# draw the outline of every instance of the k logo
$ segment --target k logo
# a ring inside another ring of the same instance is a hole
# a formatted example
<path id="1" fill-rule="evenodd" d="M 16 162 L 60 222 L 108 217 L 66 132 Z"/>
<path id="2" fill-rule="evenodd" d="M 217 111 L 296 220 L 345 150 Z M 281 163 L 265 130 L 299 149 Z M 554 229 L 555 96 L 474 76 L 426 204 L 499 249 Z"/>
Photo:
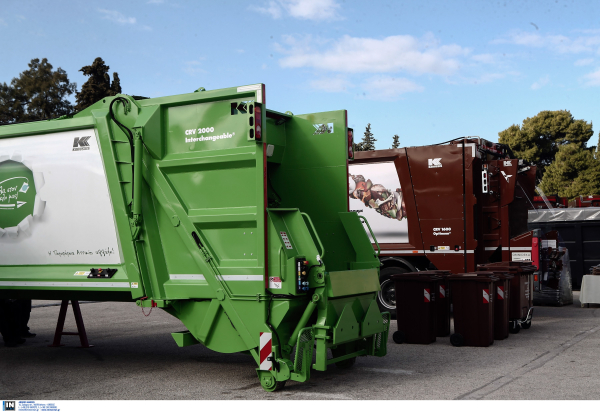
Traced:
<path id="1" fill-rule="evenodd" d="M 88 141 L 91 137 L 92 136 L 86 136 L 82 137 L 76 137 L 74 138 L 73 147 L 73 151 L 89 150 L 90 148 Z"/>
<path id="2" fill-rule="evenodd" d="M 438 168 L 442 167 L 441 160 L 441 158 L 436 158 L 432 159 L 428 159 L 428 167 L 431 168 Z"/>
<path id="3" fill-rule="evenodd" d="M 73 148 L 80 146 L 78 147 L 84 147 L 89 146 L 88 142 L 87 142 L 91 136 L 84 136 L 84 137 L 77 138 L 79 137 L 74 138 Z"/>

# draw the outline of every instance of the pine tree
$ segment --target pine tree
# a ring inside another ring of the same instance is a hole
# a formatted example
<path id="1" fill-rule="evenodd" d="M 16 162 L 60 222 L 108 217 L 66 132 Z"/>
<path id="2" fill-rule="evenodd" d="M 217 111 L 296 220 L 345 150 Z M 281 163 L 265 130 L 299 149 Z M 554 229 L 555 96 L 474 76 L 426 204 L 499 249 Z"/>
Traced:
<path id="1" fill-rule="evenodd" d="M 400 147 L 400 144 L 399 137 L 397 134 L 393 136 L 393 141 L 391 149 L 396 149 Z"/>
<path id="2" fill-rule="evenodd" d="M 355 145 L 355 151 L 375 151 L 375 144 L 376 140 L 373 136 L 373 134 L 371 131 L 371 125 L 369 122 L 365 130 L 363 138 L 361 142 Z"/>
<path id="3" fill-rule="evenodd" d="M 0 124 L 6 124 L 50 119 L 73 113 L 73 107 L 67 97 L 76 91 L 76 84 L 70 82 L 65 71 L 59 67 L 55 72 L 46 58 L 41 60 L 36 58 L 28 64 L 29 69 L 22 72 L 17 78 L 13 78 L 9 86 L 5 83 L 0 84 Z"/>
<path id="4" fill-rule="evenodd" d="M 499 142 L 508 145 L 517 157 L 535 163 L 542 173 L 554 160 L 560 147 L 569 144 L 575 144 L 581 148 L 586 148 L 586 143 L 593 135 L 592 124 L 584 120 L 576 120 L 568 110 L 559 110 L 557 111 L 543 111 L 531 118 L 523 120 L 522 126 L 514 124 L 505 130 L 499 133 Z"/>
<path id="5" fill-rule="evenodd" d="M 581 148 L 577 143 L 569 143 L 560 147 L 556 155 L 554 162 L 547 167 L 542 180 L 539 186 L 547 193 L 558 193 L 559 196 L 571 199 L 581 195 L 589 195 L 600 194 L 600 160 L 598 156 L 599 153 L 592 148 Z"/>
<path id="6" fill-rule="evenodd" d="M 89 79 L 82 85 L 81 92 L 77 93 L 76 99 L 77 103 L 75 110 L 80 111 L 90 106 L 100 100 L 108 96 L 114 96 L 122 92 L 118 73 L 114 72 L 112 84 L 108 72 L 110 67 L 106 65 L 102 58 L 97 57 L 91 65 L 82 67 L 80 70 L 85 76 L 89 76 Z"/>

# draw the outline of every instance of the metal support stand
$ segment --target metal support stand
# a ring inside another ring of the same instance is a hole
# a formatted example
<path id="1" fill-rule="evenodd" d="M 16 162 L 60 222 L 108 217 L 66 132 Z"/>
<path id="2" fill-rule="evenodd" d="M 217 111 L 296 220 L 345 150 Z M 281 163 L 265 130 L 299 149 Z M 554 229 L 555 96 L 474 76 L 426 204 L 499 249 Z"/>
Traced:
<path id="1" fill-rule="evenodd" d="M 79 302 L 76 300 L 71 300 L 71 302 L 78 332 L 63 332 L 64 324 L 68 307 L 69 300 L 63 300 L 61 306 L 58 319 L 53 343 L 48 347 L 57 347 L 64 346 L 61 342 L 62 335 L 75 335 L 79 336 L 81 344 L 80 348 L 90 348 L 94 346 L 89 344 L 86 333 L 83 320 L 80 309 Z"/>

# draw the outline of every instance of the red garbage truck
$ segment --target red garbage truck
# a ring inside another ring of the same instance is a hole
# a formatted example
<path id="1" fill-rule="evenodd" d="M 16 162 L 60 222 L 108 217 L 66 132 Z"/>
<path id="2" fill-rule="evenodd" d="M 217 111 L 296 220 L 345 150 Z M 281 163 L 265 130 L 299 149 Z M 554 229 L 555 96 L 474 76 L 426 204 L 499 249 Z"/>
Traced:
<path id="1" fill-rule="evenodd" d="M 532 261 L 533 231 L 527 229 L 528 212 L 535 192 L 536 167 L 514 157 L 508 147 L 476 137 L 467 137 L 433 145 L 384 150 L 356 152 L 349 164 L 348 192 L 350 211 L 356 211 L 367 219 L 375 236 L 370 236 L 374 247 L 380 249 L 381 272 L 380 276 L 381 290 L 378 296 L 379 309 L 393 312 L 396 308 L 394 282 L 390 278 L 395 274 L 420 270 L 449 270 L 453 273 L 474 272 L 478 264 L 502 261 Z"/>

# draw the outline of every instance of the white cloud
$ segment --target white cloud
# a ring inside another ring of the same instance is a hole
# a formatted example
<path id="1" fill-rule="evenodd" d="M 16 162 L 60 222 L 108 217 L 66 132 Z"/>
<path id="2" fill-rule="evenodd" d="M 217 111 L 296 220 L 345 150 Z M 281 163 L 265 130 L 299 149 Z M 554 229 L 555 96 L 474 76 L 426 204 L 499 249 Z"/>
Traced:
<path id="1" fill-rule="evenodd" d="M 550 79 L 549 75 L 546 75 L 535 82 L 531 85 L 531 89 L 533 90 L 537 90 L 541 88 L 549 83 Z"/>
<path id="2" fill-rule="evenodd" d="M 584 66 L 592 64 L 594 61 L 594 59 L 592 58 L 588 58 L 584 59 L 580 59 L 574 62 L 574 65 L 577 66 Z"/>
<path id="3" fill-rule="evenodd" d="M 191 76 L 195 75 L 199 73 L 206 73 L 206 69 L 205 71 L 201 66 L 202 66 L 202 62 L 197 60 L 193 61 L 189 61 L 184 63 L 183 71 L 187 74 Z"/>
<path id="4" fill-rule="evenodd" d="M 98 9 L 98 11 L 102 14 L 103 18 L 122 25 L 135 25 L 137 21 L 135 17 L 127 17 L 123 15 L 123 14 L 119 12 L 114 10 Z"/>
<path id="5" fill-rule="evenodd" d="M 350 82 L 346 79 L 342 78 L 320 78 L 322 79 L 311 80 L 310 84 L 312 88 L 328 92 L 342 92 L 347 91 L 352 86 Z"/>
<path id="6" fill-rule="evenodd" d="M 585 85 L 590 86 L 600 86 L 600 69 L 599 69 L 594 72 L 588 74 L 583 77 L 585 81 Z"/>
<path id="7" fill-rule="evenodd" d="M 341 18 L 338 13 L 340 6 L 335 0 L 271 0 L 264 6 L 251 6 L 251 9 L 269 15 L 275 19 L 279 19 L 285 15 L 300 19 L 311 20 L 337 20 Z"/>
<path id="8" fill-rule="evenodd" d="M 277 19 L 281 18 L 283 13 L 283 11 L 281 7 L 277 2 L 273 1 L 271 1 L 266 7 L 252 6 L 250 6 L 250 9 L 256 11 L 260 12 L 264 14 L 269 14 L 272 18 Z"/>
<path id="9" fill-rule="evenodd" d="M 511 72 L 507 73 L 485 73 L 475 77 L 467 77 L 463 79 L 464 82 L 472 84 L 483 84 L 493 82 L 493 81 L 502 79 L 507 77 L 507 74 L 513 76 L 515 75 L 515 72 Z"/>
<path id="10" fill-rule="evenodd" d="M 494 54 L 482 54 L 474 55 L 471 57 L 473 61 L 480 63 L 487 64 L 496 64 L 497 62 L 496 56 L 492 55 Z"/>
<path id="11" fill-rule="evenodd" d="M 424 88 L 408 79 L 404 78 L 398 78 L 386 76 L 376 76 L 366 80 L 362 85 L 365 97 L 372 100 L 379 100 L 390 101 L 397 100 L 402 94 L 410 92 L 422 92 Z"/>
<path id="12" fill-rule="evenodd" d="M 432 34 L 428 34 L 419 39 L 409 35 L 402 35 L 390 36 L 382 39 L 351 37 L 347 35 L 336 41 L 330 42 L 316 41 L 309 37 L 300 40 L 287 35 L 284 46 L 278 45 L 278 50 L 288 55 L 280 60 L 280 66 L 287 68 L 296 68 L 309 67 L 327 71 L 353 73 L 390 73 L 404 71 L 414 74 L 435 74 L 445 76 L 455 73 L 461 66 L 459 58 L 469 55 L 470 50 L 454 44 L 442 45 Z"/>
<path id="13" fill-rule="evenodd" d="M 553 51 L 563 54 L 572 54 L 600 52 L 600 33 L 594 32 L 590 32 L 586 35 L 574 37 L 569 37 L 562 35 L 540 34 L 521 31 L 512 31 L 505 37 L 492 41 L 493 44 L 514 44 L 528 47 L 543 48 L 547 48 Z"/>

